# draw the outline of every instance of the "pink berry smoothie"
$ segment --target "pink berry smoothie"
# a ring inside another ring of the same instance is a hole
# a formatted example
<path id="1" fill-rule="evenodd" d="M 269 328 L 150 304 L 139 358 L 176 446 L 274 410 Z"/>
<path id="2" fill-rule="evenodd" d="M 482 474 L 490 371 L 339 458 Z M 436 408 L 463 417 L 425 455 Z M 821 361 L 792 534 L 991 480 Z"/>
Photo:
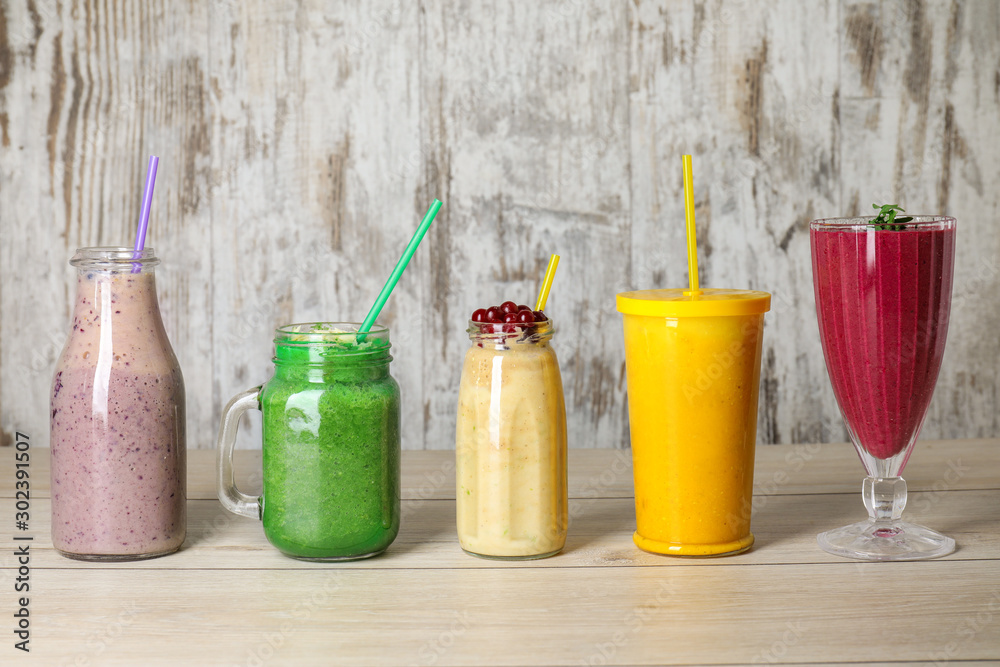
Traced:
<path id="1" fill-rule="evenodd" d="M 811 238 L 815 292 L 821 338 L 832 385 L 846 422 L 857 444 L 878 460 L 900 455 L 916 437 L 933 393 L 942 360 L 950 314 L 955 240 L 955 226 L 924 225 L 897 230 L 868 228 L 862 231 L 839 228 L 811 229 Z"/>
<path id="2" fill-rule="evenodd" d="M 66 556 L 102 560 L 144 558 L 176 551 L 185 539 L 186 522 L 185 396 L 181 372 L 161 324 L 152 269 L 144 269 L 141 273 L 80 270 L 72 333 L 56 368 L 51 395 L 51 422 L 52 534 L 54 546 Z"/>

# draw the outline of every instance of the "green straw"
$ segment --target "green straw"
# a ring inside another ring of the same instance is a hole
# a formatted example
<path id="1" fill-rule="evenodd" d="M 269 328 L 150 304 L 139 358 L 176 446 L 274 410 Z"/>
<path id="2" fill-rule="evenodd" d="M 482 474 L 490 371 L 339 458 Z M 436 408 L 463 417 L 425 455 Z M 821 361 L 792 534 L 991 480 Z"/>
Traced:
<path id="1" fill-rule="evenodd" d="M 369 312 L 359 330 L 358 334 L 364 334 L 368 332 L 384 306 L 389 296 L 402 274 L 425 234 L 434 220 L 443 203 L 439 199 L 434 200 L 396 265 Z M 357 340 L 362 341 L 364 336 L 359 335 Z"/>

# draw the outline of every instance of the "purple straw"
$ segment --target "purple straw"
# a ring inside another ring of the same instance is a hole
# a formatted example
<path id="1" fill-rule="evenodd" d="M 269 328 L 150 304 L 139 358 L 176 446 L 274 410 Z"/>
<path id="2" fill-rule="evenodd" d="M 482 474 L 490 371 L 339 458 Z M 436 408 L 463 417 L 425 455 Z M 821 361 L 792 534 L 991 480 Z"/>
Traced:
<path id="1" fill-rule="evenodd" d="M 158 156 L 151 155 L 149 160 L 141 210 L 134 248 L 134 258 L 138 259 L 139 255 L 144 247 L 148 223 L 158 164 Z M 141 271 L 141 265 L 137 263 L 133 265 L 132 273 L 137 273 Z"/>

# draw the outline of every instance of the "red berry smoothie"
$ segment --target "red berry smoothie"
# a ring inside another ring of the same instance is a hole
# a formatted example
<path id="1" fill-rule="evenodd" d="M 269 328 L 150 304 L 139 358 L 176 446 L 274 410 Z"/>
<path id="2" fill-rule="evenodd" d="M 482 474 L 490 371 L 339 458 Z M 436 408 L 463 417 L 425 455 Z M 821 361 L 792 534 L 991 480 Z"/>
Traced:
<path id="1" fill-rule="evenodd" d="M 877 459 L 888 459 L 901 453 L 915 440 L 930 401 L 942 361 L 949 319 L 953 276 L 955 229 L 953 223 L 926 223 L 897 230 L 870 227 L 849 229 L 844 225 L 815 225 L 810 229 L 815 291 L 819 325 L 829 375 L 844 418 L 857 444 Z"/>
<path id="2" fill-rule="evenodd" d="M 161 324 L 152 269 L 146 267 L 139 274 L 128 271 L 80 271 L 72 333 L 57 366 L 51 394 L 51 422 L 52 534 L 54 547 L 69 557 L 97 560 L 129 560 L 176 552 L 185 538 L 186 518 L 185 396 L 181 372 Z"/>

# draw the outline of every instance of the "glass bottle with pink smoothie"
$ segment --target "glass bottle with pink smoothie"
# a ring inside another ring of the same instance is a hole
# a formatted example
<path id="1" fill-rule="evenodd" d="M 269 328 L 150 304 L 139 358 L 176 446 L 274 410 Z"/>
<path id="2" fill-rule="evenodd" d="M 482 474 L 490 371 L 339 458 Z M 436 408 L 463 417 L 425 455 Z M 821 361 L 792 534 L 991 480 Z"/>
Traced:
<path id="1" fill-rule="evenodd" d="M 76 298 L 71 333 L 56 367 L 51 396 L 51 476 L 53 545 L 64 556 L 81 560 L 122 561 L 150 558 L 175 552 L 184 541 L 186 529 L 185 395 L 182 374 L 163 327 L 157 300 L 153 267 L 160 263 L 151 248 L 137 252 L 124 248 L 82 248 L 69 262 L 78 270 Z"/>

